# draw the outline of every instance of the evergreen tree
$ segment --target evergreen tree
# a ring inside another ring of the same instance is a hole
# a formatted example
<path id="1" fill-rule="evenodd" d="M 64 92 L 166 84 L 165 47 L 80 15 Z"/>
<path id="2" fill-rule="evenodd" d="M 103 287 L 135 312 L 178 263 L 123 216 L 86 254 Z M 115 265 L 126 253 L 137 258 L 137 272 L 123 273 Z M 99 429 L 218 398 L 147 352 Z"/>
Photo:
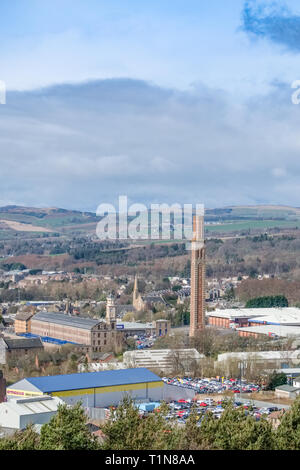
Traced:
<path id="1" fill-rule="evenodd" d="M 39 436 L 34 430 L 32 425 L 28 425 L 24 431 L 19 431 L 15 432 L 12 436 L 2 439 L 0 439 L 0 450 L 39 450 Z"/>
<path id="2" fill-rule="evenodd" d="M 253 416 L 246 415 L 244 408 L 234 409 L 233 403 L 230 401 L 223 405 L 225 409 L 220 419 L 216 419 L 210 412 L 206 414 L 199 427 L 199 431 L 203 443 L 204 441 L 208 447 L 217 450 L 270 450 L 274 448 L 274 438 L 271 425 L 266 419 L 262 418 L 257 422 Z"/>
<path id="3" fill-rule="evenodd" d="M 181 433 L 179 429 L 176 425 L 168 424 L 164 418 L 168 412 L 168 406 L 164 404 L 161 405 L 159 413 L 155 412 L 144 418 L 140 416 L 139 412 L 137 408 L 130 397 L 125 396 L 121 403 L 113 413 L 111 418 L 102 428 L 105 438 L 102 448 L 106 450 L 170 450 L 178 448 L 180 440 Z"/>
<path id="4" fill-rule="evenodd" d="M 72 407 L 68 407 L 66 404 L 60 405 L 57 412 L 48 423 L 42 426 L 40 440 L 40 448 L 44 450 L 96 450 L 99 446 L 95 437 L 91 435 L 86 425 L 87 418 L 80 402 Z"/>
<path id="5" fill-rule="evenodd" d="M 279 450 L 300 450 L 300 397 L 298 397 L 291 406 L 290 410 L 285 413 L 281 419 L 280 425 L 278 426 L 276 434 L 276 448 Z"/>

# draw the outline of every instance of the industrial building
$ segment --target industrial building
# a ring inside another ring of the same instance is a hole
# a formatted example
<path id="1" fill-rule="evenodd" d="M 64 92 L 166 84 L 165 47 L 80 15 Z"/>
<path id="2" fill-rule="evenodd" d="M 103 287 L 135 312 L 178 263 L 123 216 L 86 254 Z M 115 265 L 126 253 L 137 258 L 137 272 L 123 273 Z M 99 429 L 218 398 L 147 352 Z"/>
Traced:
<path id="1" fill-rule="evenodd" d="M 208 313 L 208 321 L 210 325 L 220 328 L 229 328 L 236 329 L 240 336 L 252 336 L 257 337 L 261 334 L 273 337 L 277 337 L 300 336 L 300 309 L 293 307 L 288 307 L 284 308 L 262 308 L 220 309 Z"/>
<path id="2" fill-rule="evenodd" d="M 128 351 L 123 354 L 123 363 L 125 367 L 148 367 L 162 372 L 165 374 L 171 373 L 175 369 L 181 368 L 186 373 L 192 370 L 193 365 L 195 362 L 199 363 L 205 356 L 201 354 L 195 349 L 187 349 L 169 350 L 171 349 L 157 350 L 150 349 L 148 350 L 142 350 Z"/>
<path id="3" fill-rule="evenodd" d="M 42 397 L 28 398 L 15 398 L 0 404 L 0 427 L 6 429 L 21 430 L 25 429 L 28 424 L 37 424 L 42 425 L 49 422 L 52 417 L 57 411 L 59 405 L 64 403 L 59 397 L 41 396 Z"/>
<path id="4" fill-rule="evenodd" d="M 165 319 L 162 319 L 147 323 L 133 322 L 125 322 L 121 321 L 117 322 L 116 326 L 117 330 L 122 331 L 125 337 L 133 336 L 138 335 L 138 336 L 143 335 L 147 336 L 156 335 L 156 337 L 166 336 L 170 333 L 171 327 L 171 322 Z"/>
<path id="5" fill-rule="evenodd" d="M 160 377 L 145 368 L 135 368 L 137 369 L 114 370 L 100 372 L 84 373 L 41 377 L 25 378 L 7 388 L 7 399 L 18 396 L 37 396 L 48 395 L 58 397 L 68 404 L 72 405 L 81 400 L 84 407 L 98 408 L 104 408 L 111 405 L 117 405 L 125 394 L 129 394 L 135 399 L 146 401 L 158 401 L 162 399 L 163 395 L 163 382 Z"/>
<path id="6" fill-rule="evenodd" d="M 275 325 L 271 323 L 269 324 L 261 325 L 239 328 L 238 331 L 239 336 L 249 337 L 251 336 L 257 338 L 261 335 L 264 335 L 273 338 L 295 338 L 300 337 L 300 327 L 296 327 L 284 325 Z"/>
<path id="7" fill-rule="evenodd" d="M 110 310 L 107 312 L 113 316 L 107 316 L 105 321 L 97 319 L 86 318 L 53 312 L 42 312 L 38 313 L 31 318 L 31 333 L 39 336 L 53 338 L 78 344 L 87 346 L 86 352 L 99 353 L 113 350 L 118 351 L 122 350 L 123 337 L 122 333 L 116 330 L 116 322 L 112 312 Z"/>
<path id="8" fill-rule="evenodd" d="M 289 367 L 296 366 L 300 364 L 300 353 L 299 349 L 294 351 L 268 351 L 246 352 L 231 352 L 219 354 L 216 362 L 216 366 L 221 364 L 225 365 L 235 361 L 247 365 L 247 363 L 259 364 L 263 364 L 266 368 L 271 370 L 284 368 Z"/>

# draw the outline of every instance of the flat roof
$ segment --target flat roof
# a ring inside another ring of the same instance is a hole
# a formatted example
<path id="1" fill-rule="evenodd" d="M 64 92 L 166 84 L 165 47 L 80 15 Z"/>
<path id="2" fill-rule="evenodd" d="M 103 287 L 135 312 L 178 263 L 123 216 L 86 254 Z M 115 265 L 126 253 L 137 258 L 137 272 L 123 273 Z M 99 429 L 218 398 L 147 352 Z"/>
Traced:
<path id="1" fill-rule="evenodd" d="M 92 328 L 101 322 L 101 320 L 97 319 L 85 318 L 76 316 L 72 316 L 65 314 L 53 312 L 39 312 L 33 316 L 32 321 L 36 320 L 45 322 L 49 323 L 53 323 L 75 327 L 83 329 L 88 329 L 88 330 Z"/>
<path id="2" fill-rule="evenodd" d="M 154 328 L 153 324 L 151 323 L 146 323 L 130 322 L 126 322 L 118 321 L 116 325 L 120 327 L 121 326 L 123 325 L 125 327 L 121 329 L 128 330 L 133 330 L 146 329 L 150 329 Z"/>
<path id="3" fill-rule="evenodd" d="M 238 359 L 242 360 L 253 359 L 263 359 L 267 360 L 280 359 L 284 360 L 289 359 L 295 359 L 300 358 L 300 350 L 294 350 L 290 351 L 260 351 L 254 352 L 256 351 L 248 352 L 231 352 L 219 354 L 217 360 L 218 362 L 225 361 L 229 359 Z M 236 330 L 244 330 L 244 328 Z M 249 331 L 250 329 L 253 327 L 249 327 Z M 300 368 L 299 373 L 300 375 Z"/>
<path id="4" fill-rule="evenodd" d="M 129 369 L 104 371 L 87 373 L 82 373 L 63 375 L 35 377 L 23 379 L 28 382 L 43 393 L 49 393 L 59 391 L 64 391 L 91 388 L 95 388 L 120 385 L 153 382 L 161 381 L 161 378 L 152 372 L 145 368 L 135 368 Z M 17 391 L 19 382 L 8 387 Z"/>
<path id="5" fill-rule="evenodd" d="M 255 318 L 257 319 L 252 321 L 259 321 L 259 318 L 261 318 L 265 321 L 277 323 L 291 322 L 300 324 L 300 309 L 295 307 L 287 307 L 283 308 L 276 307 L 272 308 L 248 308 L 226 309 L 217 309 L 208 313 L 207 316 L 222 318 L 233 320 L 236 318 Z"/>
<path id="6" fill-rule="evenodd" d="M 6 409 L 12 411 L 20 416 L 27 415 L 34 415 L 42 413 L 52 413 L 57 411 L 59 405 L 64 403 L 60 398 L 56 397 L 41 397 L 43 396 L 32 399 L 33 398 L 21 399 L 12 399 L 6 402 L 3 402 L 0 406 L 2 409 Z"/>
<path id="7" fill-rule="evenodd" d="M 300 338 L 300 327 L 293 326 L 279 325 L 272 325 L 268 324 L 270 325 L 263 325 L 247 327 L 238 328 L 236 331 L 238 332 L 242 331 L 268 335 L 270 336 L 273 335 L 280 337 L 285 337 L 292 336 L 296 337 L 299 336 Z"/>

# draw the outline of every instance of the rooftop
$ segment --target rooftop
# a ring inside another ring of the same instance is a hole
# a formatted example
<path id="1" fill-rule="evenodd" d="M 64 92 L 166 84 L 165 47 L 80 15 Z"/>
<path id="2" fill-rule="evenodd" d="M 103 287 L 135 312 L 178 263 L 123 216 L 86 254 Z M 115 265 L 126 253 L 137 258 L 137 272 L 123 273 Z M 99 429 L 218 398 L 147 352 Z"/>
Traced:
<path id="1" fill-rule="evenodd" d="M 300 327 L 281 325 L 272 325 L 268 324 L 270 325 L 262 325 L 247 327 L 238 328 L 236 331 L 240 331 L 251 332 L 259 334 L 264 334 L 270 336 L 286 337 L 290 337 L 294 336 L 295 337 L 299 336 L 300 338 Z"/>
<path id="2" fill-rule="evenodd" d="M 160 377 L 145 368 L 137 368 L 133 369 L 128 369 L 104 371 L 98 372 L 84 373 L 50 376 L 26 378 L 8 388 L 16 390 L 18 389 L 18 384 L 24 380 L 36 388 L 44 393 L 49 393 L 57 391 L 63 391 L 111 386 L 128 384 L 132 384 L 161 381 Z"/>
<path id="3" fill-rule="evenodd" d="M 16 399 L 12 399 L 7 402 L 0 404 L 0 406 L 19 415 L 30 415 L 42 413 L 53 412 L 57 411 L 58 405 L 63 403 L 63 401 L 57 397 L 48 397 L 46 396 L 44 397 Z"/>
<path id="4" fill-rule="evenodd" d="M 30 319 L 34 314 L 31 312 L 21 312 L 16 315 L 15 320 L 21 320 L 26 321 Z"/>
<path id="5" fill-rule="evenodd" d="M 82 329 L 90 329 L 100 323 L 100 319 L 94 319 L 86 318 L 59 313 L 53 312 L 40 312 L 33 317 L 33 321 L 36 320 L 50 323 L 54 323 L 64 325 L 81 328 Z"/>
<path id="6" fill-rule="evenodd" d="M 226 309 L 216 309 L 215 311 L 209 312 L 208 316 L 223 318 L 228 318 L 226 319 L 232 320 L 240 318 L 246 318 L 257 319 L 255 321 L 262 321 L 273 322 L 279 324 L 279 323 L 300 324 L 300 309 L 293 307 L 288 307 L 284 308 L 248 308 Z"/>
<path id="7" fill-rule="evenodd" d="M 300 389 L 298 387 L 294 387 L 289 385 L 282 385 L 277 387 L 276 386 L 275 391 L 280 390 L 278 391 L 294 392 Z"/>
<path id="8" fill-rule="evenodd" d="M 43 345 L 40 338 L 23 338 L 13 339 L 5 337 L 3 339 L 7 346 L 8 350 L 24 349 L 39 348 L 43 348 Z"/>
<path id="9" fill-rule="evenodd" d="M 268 351 L 246 352 L 231 352 L 219 354 L 217 360 L 218 362 L 225 361 L 229 359 L 238 359 L 242 360 L 253 359 L 265 359 L 263 360 L 271 359 L 269 360 L 278 359 L 286 360 L 289 359 L 300 359 L 300 350 L 296 350 L 294 351 Z M 249 327 L 248 330 L 252 329 L 252 327 Z"/>

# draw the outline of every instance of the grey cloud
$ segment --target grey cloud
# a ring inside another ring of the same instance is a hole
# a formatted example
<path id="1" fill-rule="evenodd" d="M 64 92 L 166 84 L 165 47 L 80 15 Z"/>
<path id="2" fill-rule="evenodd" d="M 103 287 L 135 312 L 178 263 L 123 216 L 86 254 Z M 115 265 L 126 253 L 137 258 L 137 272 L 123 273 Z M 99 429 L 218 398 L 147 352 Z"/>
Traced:
<path id="1" fill-rule="evenodd" d="M 242 14 L 242 29 L 249 34 L 261 38 L 266 38 L 274 43 L 282 45 L 294 52 L 300 52 L 300 16 L 292 13 L 283 2 L 274 2 L 270 3 L 253 0 L 245 2 Z"/>
<path id="2" fill-rule="evenodd" d="M 0 106 L 0 200 L 2 204 L 10 203 L 95 210 L 101 202 L 116 203 L 118 195 L 127 195 L 131 202 L 154 203 L 204 203 L 209 207 L 234 204 L 279 203 L 299 205 L 297 192 L 290 189 L 297 188 L 300 174 L 299 151 L 300 107 L 291 104 L 291 90 L 283 84 L 275 84 L 271 94 L 254 98 L 243 104 L 234 102 L 226 93 L 199 85 L 187 92 L 161 88 L 143 81 L 116 79 L 88 82 L 77 85 L 63 85 L 30 92 L 8 92 L 7 106 Z"/>

